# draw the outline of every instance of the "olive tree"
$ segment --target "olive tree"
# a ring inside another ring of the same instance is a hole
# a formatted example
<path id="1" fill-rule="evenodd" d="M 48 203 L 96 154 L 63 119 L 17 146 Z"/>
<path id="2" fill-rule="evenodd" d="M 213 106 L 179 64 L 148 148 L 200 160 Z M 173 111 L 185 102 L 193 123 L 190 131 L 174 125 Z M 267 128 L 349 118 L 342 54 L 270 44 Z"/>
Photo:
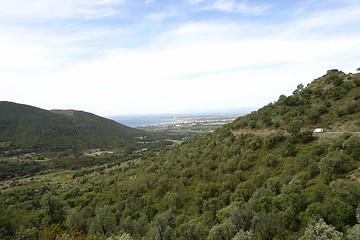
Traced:
<path id="1" fill-rule="evenodd" d="M 151 223 L 151 227 L 149 232 L 150 238 L 150 239 L 157 240 L 166 240 L 175 239 L 175 236 L 173 228 L 174 226 L 174 217 L 172 213 L 173 212 L 167 211 L 166 212 L 160 213 L 156 215 Z"/>
<path id="2" fill-rule="evenodd" d="M 319 221 L 313 221 L 309 223 L 305 233 L 304 236 L 299 240 L 309 240 L 307 239 L 316 240 L 339 240 L 342 238 L 343 234 L 337 231 L 333 226 L 329 225 L 327 225 L 325 221 L 322 219 L 317 220 Z"/>

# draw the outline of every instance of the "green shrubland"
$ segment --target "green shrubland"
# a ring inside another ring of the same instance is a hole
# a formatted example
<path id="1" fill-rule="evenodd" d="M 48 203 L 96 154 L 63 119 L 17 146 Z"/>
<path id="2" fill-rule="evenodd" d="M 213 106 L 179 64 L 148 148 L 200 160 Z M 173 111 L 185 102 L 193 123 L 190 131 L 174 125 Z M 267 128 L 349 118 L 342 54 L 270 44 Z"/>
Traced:
<path id="1" fill-rule="evenodd" d="M 359 148 L 360 136 L 356 133 L 335 133 L 330 136 L 312 133 L 315 126 L 336 130 L 344 129 L 357 131 L 358 111 L 340 117 L 337 113 L 338 108 L 346 109 L 348 105 L 356 103 L 352 95 L 359 94 L 359 86 L 355 84 L 358 75 L 345 75 L 340 72 L 332 72 L 316 80 L 306 88 L 299 86 L 291 97 L 281 96 L 278 101 L 233 122 L 203 137 L 192 139 L 175 146 L 149 151 L 121 160 L 96 166 L 68 169 L 34 177 L 23 179 L 25 185 L 0 190 L 0 227 L 0 239 L 7 239 L 235 239 L 357 239 L 359 231 L 360 175 Z M 338 87 L 348 92 L 333 95 Z M 321 108 L 325 108 L 313 114 L 319 114 L 318 118 L 308 114 Z M 345 88 L 344 83 L 352 83 L 352 89 Z"/>

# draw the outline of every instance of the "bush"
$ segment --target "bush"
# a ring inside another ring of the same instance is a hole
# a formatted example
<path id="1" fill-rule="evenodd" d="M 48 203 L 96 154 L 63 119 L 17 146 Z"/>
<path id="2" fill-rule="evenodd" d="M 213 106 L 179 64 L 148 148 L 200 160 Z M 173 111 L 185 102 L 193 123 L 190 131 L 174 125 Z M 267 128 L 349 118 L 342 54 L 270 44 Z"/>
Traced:
<path id="1" fill-rule="evenodd" d="M 283 149 L 282 153 L 284 157 L 288 157 L 290 156 L 295 157 L 297 152 L 296 146 L 293 144 L 287 144 L 285 148 Z"/>
<path id="2" fill-rule="evenodd" d="M 359 240 L 360 232 L 360 224 L 357 224 L 352 227 L 352 228 L 347 231 L 347 239 L 352 240 Z"/>
<path id="3" fill-rule="evenodd" d="M 331 96 L 334 100 L 338 100 L 345 96 L 347 94 L 347 90 L 344 89 L 344 88 L 337 86 L 338 87 L 334 87 L 330 90 L 330 94 Z"/>
<path id="4" fill-rule="evenodd" d="M 254 236 L 253 232 L 251 230 L 246 232 L 242 229 L 240 229 L 237 234 L 236 234 L 232 240 L 251 240 L 255 239 Z"/>
<path id="5" fill-rule="evenodd" d="M 338 109 L 340 110 L 336 110 L 338 111 L 336 112 L 338 116 L 338 117 L 342 117 L 342 116 L 346 115 L 346 111 L 343 109 Z"/>
<path id="6" fill-rule="evenodd" d="M 231 240 L 237 232 L 236 227 L 234 224 L 229 221 L 228 221 L 221 224 L 217 225 L 214 226 L 210 231 L 207 239 L 210 240 L 219 240 L 217 239 Z"/>
<path id="7" fill-rule="evenodd" d="M 270 149 L 276 146 L 276 144 L 281 142 L 285 140 L 285 137 L 283 132 L 278 132 L 276 133 L 271 133 L 267 135 L 264 139 L 264 144 L 266 148 Z"/>
<path id="8" fill-rule="evenodd" d="M 270 154 L 265 157 L 266 165 L 269 167 L 276 167 L 278 163 L 278 156 L 272 155 L 274 154 Z"/>
<path id="9" fill-rule="evenodd" d="M 16 231 L 16 226 L 12 216 L 8 215 L 4 212 L 3 211 L 0 217 L 0 239 L 10 239 L 11 236 L 15 235 Z"/>
<path id="10" fill-rule="evenodd" d="M 344 83 L 344 82 L 343 78 L 342 78 L 338 76 L 334 76 L 332 77 L 331 78 L 331 79 L 333 83 L 335 86 L 339 86 Z"/>
<path id="11" fill-rule="evenodd" d="M 351 104 L 347 106 L 346 111 L 347 114 L 352 114 L 356 113 L 360 111 L 360 102 L 356 102 L 356 103 Z"/>
<path id="12" fill-rule="evenodd" d="M 310 142 L 314 140 L 313 133 L 312 131 L 303 131 L 305 132 L 301 132 L 297 134 L 296 134 L 295 138 L 296 137 L 298 141 L 305 144 Z"/>
<path id="13" fill-rule="evenodd" d="M 337 231 L 336 231 L 334 227 L 326 224 L 326 222 L 322 219 L 320 219 L 317 221 L 310 222 L 306 230 L 305 235 L 299 240 L 339 240 L 341 239 L 343 234 Z"/>
<path id="14" fill-rule="evenodd" d="M 327 214 L 326 218 L 328 222 L 334 225 L 335 227 L 341 231 L 345 231 L 348 227 L 350 225 L 354 225 L 356 222 L 355 209 L 347 203 L 339 199 L 335 198 L 326 198 L 324 203 L 324 207 Z"/>
<path id="15" fill-rule="evenodd" d="M 319 109 L 318 111 L 314 110 L 310 110 L 308 114 L 308 118 L 312 124 L 315 124 L 319 122 L 320 121 L 320 117 L 321 113 L 320 112 L 321 110 Z M 324 113 L 327 112 L 327 109 L 325 108 L 326 109 Z"/>
<path id="16" fill-rule="evenodd" d="M 321 159 L 319 163 L 320 172 L 326 182 L 328 183 L 332 180 L 337 179 L 338 175 L 346 172 L 350 170 L 352 166 L 351 158 L 348 156 L 340 152 L 336 152 L 334 153 Z"/>
<path id="17" fill-rule="evenodd" d="M 324 105 L 320 107 L 319 107 L 318 111 L 320 114 L 324 114 L 328 113 L 328 108 Z"/>
<path id="18" fill-rule="evenodd" d="M 348 91 L 349 91 L 354 88 L 354 85 L 350 82 L 345 82 L 341 84 L 341 88 L 342 87 Z"/>
<path id="19" fill-rule="evenodd" d="M 323 204 L 319 202 L 315 202 L 307 206 L 306 210 L 300 214 L 300 218 L 303 222 L 307 222 L 311 220 L 318 220 L 324 217 L 325 216 L 325 212 L 323 206 Z"/>
<path id="20" fill-rule="evenodd" d="M 360 137 L 356 136 L 352 136 L 343 143 L 343 147 L 346 153 L 346 154 L 350 155 L 353 159 L 357 161 L 360 160 Z"/>
<path id="21" fill-rule="evenodd" d="M 353 82 L 358 88 L 360 85 L 360 79 L 358 78 L 359 79 L 354 79 Z"/>
<path id="22" fill-rule="evenodd" d="M 290 122 L 288 127 L 287 130 L 290 133 L 294 135 L 298 133 L 304 124 L 304 122 L 303 121 L 298 119 L 299 120 L 294 120 Z"/>

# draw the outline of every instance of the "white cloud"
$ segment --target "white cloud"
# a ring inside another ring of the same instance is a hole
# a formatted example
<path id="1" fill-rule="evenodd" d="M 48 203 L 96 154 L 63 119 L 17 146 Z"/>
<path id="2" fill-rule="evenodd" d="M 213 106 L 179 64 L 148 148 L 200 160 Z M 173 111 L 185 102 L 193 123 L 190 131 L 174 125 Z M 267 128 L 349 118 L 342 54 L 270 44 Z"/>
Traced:
<path id="1" fill-rule="evenodd" d="M 0 28 L 0 53 L 1 99 L 25 103 L 45 108 L 72 108 L 85 110 L 104 115 L 127 113 L 179 112 L 184 111 L 215 108 L 226 108 L 246 106 L 261 106 L 277 99 L 278 95 L 291 93 L 299 83 L 305 84 L 325 73 L 327 69 L 336 68 L 347 72 L 356 70 L 354 61 L 359 59 L 360 35 L 355 31 L 336 33 L 344 27 L 358 24 L 359 7 L 329 10 L 311 14 L 299 20 L 271 25 L 220 20 L 190 21 L 169 25 L 158 35 L 149 37 L 143 35 L 135 26 L 128 29 L 116 29 L 105 26 L 82 29 L 75 27 L 67 31 L 59 31 L 48 29 L 38 32 L 32 27 L 16 28 L 7 27 L 3 24 Z M 104 13 L 101 9 L 111 9 L 110 3 L 120 3 L 124 1 L 92 1 L 85 8 L 96 12 L 82 15 L 82 17 L 95 17 Z M 78 7 L 86 1 L 74 3 L 66 1 L 55 16 L 70 16 L 85 10 Z M 128 47 L 120 42 L 137 34 L 153 41 L 143 42 L 142 47 Z M 223 1 L 223 11 L 235 11 L 238 6 L 234 1 Z M 147 16 L 156 20 L 161 20 L 177 12 L 160 13 Z M 46 10 L 34 5 L 31 11 L 39 13 Z M 191 4 L 205 4 L 205 1 L 191 0 Z M 63 13 L 67 3 L 70 9 L 67 14 Z M 0 2 L 0 13 L 3 8 L 5 2 Z M 45 9 L 49 8 L 49 4 L 43 1 Z M 54 3 L 59 1 L 47 1 Z"/>
<path id="2" fill-rule="evenodd" d="M 186 23 L 182 25 L 175 29 L 170 30 L 161 34 L 158 38 L 155 39 L 155 44 L 160 45 L 158 46 L 170 45 L 174 47 L 180 47 L 184 45 L 198 44 L 207 43 L 207 44 L 211 43 L 233 41 L 240 39 L 248 38 L 253 31 L 253 27 L 246 24 L 239 25 L 231 22 L 223 22 L 209 21 L 207 22 L 202 22 Z"/>
<path id="3" fill-rule="evenodd" d="M 189 45 L 181 48 L 171 48 L 155 49 L 149 48 L 133 50 L 121 49 L 112 50 L 100 59 L 74 66 L 48 78 L 47 82 L 41 84 L 38 94 L 45 93 L 42 97 L 56 99 L 56 106 L 62 104 L 75 108 L 75 102 L 73 98 L 79 99 L 83 109 L 105 115 L 114 114 L 114 106 L 119 107 L 122 113 L 144 113 L 182 111 L 227 107 L 250 106 L 260 106 L 276 99 L 281 94 L 290 94 L 300 82 L 305 84 L 314 78 L 320 76 L 329 68 L 338 67 L 338 59 L 343 50 L 358 48 L 360 44 L 360 37 L 358 43 L 344 39 L 340 41 L 320 41 L 300 42 L 279 39 L 253 40 L 234 42 Z M 101 108 L 93 109 L 100 103 L 105 103 Z"/>
<path id="4" fill-rule="evenodd" d="M 27 18 L 52 18 L 56 17 L 67 18 L 89 18 L 103 16 L 108 16 L 116 11 L 112 6 L 123 4 L 125 0 L 79 0 L 75 1 L 71 0 L 34 0 L 30 1 L 24 0 L 14 0 L 10 1 L 0 1 L 0 14 L 2 18 L 6 17 Z"/>
<path id="5" fill-rule="evenodd" d="M 173 9 L 167 9 L 167 11 L 152 13 L 147 15 L 147 19 L 152 20 L 161 21 L 167 18 L 174 17 L 179 15 L 179 13 L 176 9 L 172 8 Z"/>
<path id="6" fill-rule="evenodd" d="M 304 34 L 304 31 L 318 31 L 312 33 L 321 33 L 325 31 L 332 31 L 334 35 L 333 38 L 336 34 L 335 29 L 339 28 L 340 32 L 342 27 L 349 27 L 353 24 L 357 24 L 360 22 L 360 18 L 357 17 L 360 16 L 360 7 L 355 7 L 354 6 L 350 7 L 337 9 L 320 11 L 316 12 L 311 15 L 289 23 L 285 23 L 285 27 L 287 31 L 291 34 L 295 34 L 300 33 Z M 351 32 L 349 33 L 353 34 L 356 32 Z"/>
<path id="7" fill-rule="evenodd" d="M 213 9 L 221 11 L 230 12 L 235 12 L 243 14 L 256 15 L 260 15 L 265 13 L 270 7 L 269 5 L 260 5 L 252 6 L 247 3 L 247 1 L 243 1 L 239 3 L 235 0 L 214 0 L 213 3 L 202 9 L 205 10 L 209 10 Z"/>
<path id="8" fill-rule="evenodd" d="M 189 0 L 190 4 L 195 5 L 199 4 L 206 1 L 207 0 Z"/>

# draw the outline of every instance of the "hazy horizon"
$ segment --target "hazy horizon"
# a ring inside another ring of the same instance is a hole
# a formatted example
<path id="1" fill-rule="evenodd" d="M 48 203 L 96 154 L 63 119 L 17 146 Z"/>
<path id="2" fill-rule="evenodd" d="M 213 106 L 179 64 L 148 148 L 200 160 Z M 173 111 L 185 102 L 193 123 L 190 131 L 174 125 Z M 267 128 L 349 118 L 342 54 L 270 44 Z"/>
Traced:
<path id="1" fill-rule="evenodd" d="M 86 0 L 82 1 L 54 0 L 13 0 L 0 2 L 0 77 L 1 81 L 0 100 L 22 103 L 46 109 L 72 109 L 90 112 L 103 116 L 138 114 L 152 114 L 202 112 L 243 107 L 258 108 L 277 100 L 281 94 L 290 95 L 300 82 L 305 85 L 325 74 L 328 69 L 336 68 L 346 73 L 355 72 L 359 66 L 360 52 L 355 50 L 360 49 L 360 0 L 335 1 L 331 0 L 272 1 L 258 0 L 254 1 L 226 0 L 177 0 L 173 1 L 157 0 Z"/>

